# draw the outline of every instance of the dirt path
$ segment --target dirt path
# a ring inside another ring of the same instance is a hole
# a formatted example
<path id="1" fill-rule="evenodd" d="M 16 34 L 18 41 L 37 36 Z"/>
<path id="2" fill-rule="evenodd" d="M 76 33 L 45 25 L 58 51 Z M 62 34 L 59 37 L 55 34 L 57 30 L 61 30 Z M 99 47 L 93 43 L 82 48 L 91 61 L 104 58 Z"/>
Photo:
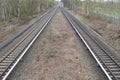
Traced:
<path id="1" fill-rule="evenodd" d="M 9 80 L 106 80 L 105 76 L 104 75 L 91 57 L 90 53 L 89 53 L 84 45 L 81 41 L 78 41 L 77 36 L 76 38 L 75 33 L 60 12 L 56 15 L 52 23 L 41 36 L 36 42 L 31 49 L 24 58 L 22 62 L 19 64 L 15 70 L 11 76 L 10 74 Z"/>

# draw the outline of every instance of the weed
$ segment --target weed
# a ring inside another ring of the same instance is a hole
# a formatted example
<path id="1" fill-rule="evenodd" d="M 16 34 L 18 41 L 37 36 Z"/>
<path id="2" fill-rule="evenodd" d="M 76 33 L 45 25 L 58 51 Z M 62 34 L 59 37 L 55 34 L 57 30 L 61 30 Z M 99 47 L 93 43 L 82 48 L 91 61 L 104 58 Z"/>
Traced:
<path id="1" fill-rule="evenodd" d="M 48 33 L 47 39 L 54 42 L 55 41 L 57 41 L 61 39 L 62 38 L 58 35 L 56 35 L 52 33 L 50 33 L 49 35 Z"/>
<path id="2" fill-rule="evenodd" d="M 53 49 L 51 49 L 45 53 L 45 58 L 49 59 L 52 58 L 56 57 L 56 55 L 57 51 Z"/>
<path id="3" fill-rule="evenodd" d="M 68 62 L 71 63 L 74 61 L 72 59 L 68 59 Z"/>

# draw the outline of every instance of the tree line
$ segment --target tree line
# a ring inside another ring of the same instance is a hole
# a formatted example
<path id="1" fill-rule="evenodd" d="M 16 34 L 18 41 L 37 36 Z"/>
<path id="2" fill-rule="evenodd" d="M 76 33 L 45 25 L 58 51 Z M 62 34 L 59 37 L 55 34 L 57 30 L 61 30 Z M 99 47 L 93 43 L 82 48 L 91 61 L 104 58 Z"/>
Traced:
<path id="1" fill-rule="evenodd" d="M 44 11 L 53 6 L 54 2 L 54 0 L 0 0 L 0 21 L 10 20 L 10 19 L 14 17 L 18 19 L 19 19 L 29 16 L 33 15 L 42 11 Z"/>
<path id="2" fill-rule="evenodd" d="M 63 0 L 61 1 L 65 4 L 63 5 L 69 9 L 73 10 L 75 12 L 80 11 L 78 12 L 82 11 L 82 14 L 83 12 L 85 16 L 88 17 L 92 15 L 93 16 L 99 17 L 101 18 L 109 21 L 120 25 L 120 0 Z"/>
<path id="3" fill-rule="evenodd" d="M 76 10 L 81 9 L 87 14 L 88 14 L 92 11 L 97 11 L 95 10 L 100 11 L 106 9 L 106 10 L 110 10 L 114 12 L 116 9 L 116 13 L 118 11 L 120 11 L 120 1 L 118 0 L 63 0 L 61 1 L 65 4 L 63 5 L 69 9 L 74 10 L 78 9 Z"/>

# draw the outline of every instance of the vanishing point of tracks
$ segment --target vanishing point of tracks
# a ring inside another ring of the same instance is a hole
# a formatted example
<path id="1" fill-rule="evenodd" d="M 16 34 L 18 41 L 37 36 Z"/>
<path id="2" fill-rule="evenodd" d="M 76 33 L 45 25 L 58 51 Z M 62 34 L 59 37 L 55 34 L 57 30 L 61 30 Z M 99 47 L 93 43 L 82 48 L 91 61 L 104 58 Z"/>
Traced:
<path id="1" fill-rule="evenodd" d="M 50 10 L 44 14 L 42 15 L 44 16 L 40 17 L 40 19 L 33 24 L 30 26 L 32 27 L 30 27 L 18 35 L 20 35 L 18 38 L 20 37 L 21 36 L 23 37 L 19 40 L 17 41 L 15 41 L 17 38 L 13 39 L 13 41 L 9 44 L 15 43 L 12 48 L 8 49 L 6 53 L 3 54 L 5 55 L 1 58 L 0 59 L 0 80 L 6 80 L 9 75 L 12 71 L 22 58 L 28 50 L 30 47 L 35 41 L 41 33 L 50 22 L 56 13 L 56 12 L 58 8 L 54 8 Z"/>
<path id="2" fill-rule="evenodd" d="M 100 67 L 103 71 L 109 80 L 120 80 L 120 66 L 116 60 L 111 54 L 112 54 L 116 53 L 110 49 L 103 41 L 96 36 L 95 37 L 95 33 L 92 32 L 94 31 L 90 31 L 92 30 L 86 27 L 86 26 L 82 24 L 73 16 L 65 10 L 62 7 L 61 10 L 65 17 L 71 25 L 78 35 L 82 40 L 92 55 L 97 62 Z"/>

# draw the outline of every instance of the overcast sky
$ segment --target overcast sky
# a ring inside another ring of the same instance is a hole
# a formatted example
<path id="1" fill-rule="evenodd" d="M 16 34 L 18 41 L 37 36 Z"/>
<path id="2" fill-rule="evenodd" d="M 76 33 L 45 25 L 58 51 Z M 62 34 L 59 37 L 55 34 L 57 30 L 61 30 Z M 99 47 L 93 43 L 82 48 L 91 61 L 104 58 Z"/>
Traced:
<path id="1" fill-rule="evenodd" d="M 60 0 L 55 0 L 58 1 L 62 1 Z"/>

